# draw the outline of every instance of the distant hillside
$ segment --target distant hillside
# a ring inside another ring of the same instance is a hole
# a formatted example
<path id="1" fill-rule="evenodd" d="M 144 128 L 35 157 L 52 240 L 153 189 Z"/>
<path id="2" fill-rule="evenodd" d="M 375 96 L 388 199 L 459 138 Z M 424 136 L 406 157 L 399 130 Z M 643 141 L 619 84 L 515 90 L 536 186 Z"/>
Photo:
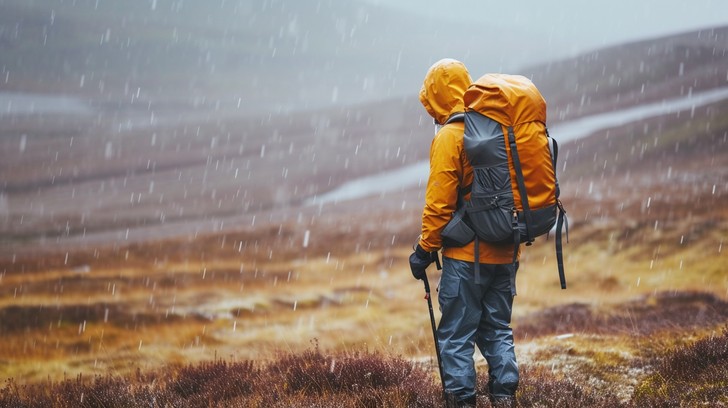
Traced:
<path id="1" fill-rule="evenodd" d="M 525 69 L 544 94 L 549 104 L 549 121 L 553 123 L 598 113 L 623 109 L 637 105 L 684 97 L 713 89 L 728 87 L 728 27 L 717 27 L 596 50 L 570 59 Z M 616 123 L 611 130 L 598 131 L 589 137 L 566 145 L 561 157 L 569 163 L 563 165 L 562 176 L 566 183 L 590 178 L 625 177 L 618 183 L 612 183 L 609 189 L 629 188 L 635 181 L 629 175 L 636 174 L 641 183 L 653 183 L 656 189 L 662 182 L 672 187 L 698 179 L 718 185 L 728 170 L 728 101 L 722 101 L 621 126 Z"/>
<path id="2" fill-rule="evenodd" d="M 259 225 L 270 210 L 288 215 L 295 209 L 307 214 L 318 209 L 303 205 L 312 196 L 324 194 L 352 180 L 424 161 L 435 128 L 416 98 L 417 85 L 407 97 L 332 108 L 307 109 L 293 114 L 278 112 L 255 116 L 225 115 L 212 111 L 178 120 L 151 122 L 145 115 L 141 126 L 124 127 L 124 112 L 107 112 L 71 120 L 23 117 L 0 121 L 0 190 L 0 209 L 9 221 L 3 226 L 8 242 L 22 246 L 29 241 L 62 235 L 84 237 L 95 231 L 102 235 L 129 228 L 145 229 L 135 236 L 142 240 L 176 234 L 191 225 L 213 225 L 207 221 L 235 219 L 242 223 Z M 717 28 L 596 51 L 575 58 L 519 72 L 532 76 L 547 98 L 551 122 L 727 85 L 726 28 Z M 599 132 L 590 138 L 562 145 L 560 176 L 565 194 L 579 195 L 594 189 L 589 180 L 607 184 L 606 191 L 624 190 L 610 198 L 617 207 L 633 193 L 633 173 L 651 182 L 672 182 L 671 176 L 688 177 L 690 169 L 719 187 L 727 153 L 725 104 L 718 104 Z M 421 185 L 409 190 L 375 197 L 365 203 L 336 205 L 336 212 L 345 217 L 365 206 L 402 221 L 402 211 L 421 212 Z M 310 82 L 324 89 L 337 80 L 333 64 L 331 75 L 319 73 L 320 80 Z M 190 34 L 176 19 L 162 28 L 149 24 L 151 32 L 161 35 L 173 27 Z M 82 89 L 98 91 L 99 79 L 90 70 Z M 288 81 L 275 85 L 304 99 L 311 88 L 294 90 Z M 60 77 L 79 74 L 71 68 L 54 80 L 42 77 L 34 84 L 64 83 Z M 137 4 L 129 13 L 139 13 L 140 22 L 154 12 Z M 265 63 L 260 75 L 274 75 L 281 65 Z M 276 94 L 253 94 L 263 108 L 265 99 L 275 100 Z M 27 54 L 34 58 L 62 58 L 58 53 Z M 110 38 L 127 23 L 122 19 L 113 23 Z M 198 36 L 181 42 L 199 51 Z M 84 20 L 105 27 L 114 11 L 109 8 L 107 20 Z M 33 68 L 28 59 L 19 57 L 14 66 Z M 92 3 L 77 1 L 87 12 L 94 13 Z M 138 82 L 129 82 L 129 99 L 133 98 Z M 64 26 L 78 37 L 89 27 L 72 30 L 72 25 Z M 107 98 L 123 96 L 123 90 L 108 91 Z M 165 79 L 159 83 L 172 87 L 175 81 Z M 712 167 L 700 167 L 708 156 Z M 54 24 L 66 17 L 59 11 Z M 52 0 L 39 0 L 31 5 L 46 4 Z M 138 70 L 139 79 L 151 71 Z M 268 45 L 258 44 L 256 50 L 268 49 Z M 158 9 L 170 5 L 159 0 Z M 578 220 L 580 207 L 572 207 Z M 149 58 L 158 48 L 147 49 Z M 168 36 L 155 45 L 167 44 Z"/>
<path id="3" fill-rule="evenodd" d="M 532 77 L 550 103 L 551 120 L 560 121 L 595 113 L 620 109 L 643 103 L 678 97 L 718 87 L 728 87 L 728 26 L 712 28 L 615 46 L 597 50 L 573 58 L 523 69 L 523 73 Z"/>

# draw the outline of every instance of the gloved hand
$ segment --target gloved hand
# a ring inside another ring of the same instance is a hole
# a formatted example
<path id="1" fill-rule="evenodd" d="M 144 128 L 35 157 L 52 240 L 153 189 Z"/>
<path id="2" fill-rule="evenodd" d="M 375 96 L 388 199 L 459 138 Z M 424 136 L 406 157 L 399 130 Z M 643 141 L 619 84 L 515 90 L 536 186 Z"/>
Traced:
<path id="1" fill-rule="evenodd" d="M 409 260 L 411 271 L 415 279 L 421 280 L 425 278 L 426 274 L 426 268 L 434 261 L 433 253 L 429 253 L 424 250 L 419 244 L 417 244 L 414 252 L 410 255 Z M 436 252 L 434 254 L 436 257 Z"/>

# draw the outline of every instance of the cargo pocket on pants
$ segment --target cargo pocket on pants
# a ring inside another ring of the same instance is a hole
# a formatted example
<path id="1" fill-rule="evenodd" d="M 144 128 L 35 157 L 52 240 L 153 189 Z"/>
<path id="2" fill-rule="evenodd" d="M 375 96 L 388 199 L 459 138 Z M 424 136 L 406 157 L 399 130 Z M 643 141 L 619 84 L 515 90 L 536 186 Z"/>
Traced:
<path id="1" fill-rule="evenodd" d="M 451 271 L 451 273 L 444 272 L 438 286 L 438 298 L 439 308 L 441 312 L 450 305 L 453 301 L 457 299 L 459 295 L 460 279 L 458 275 L 455 271 Z"/>

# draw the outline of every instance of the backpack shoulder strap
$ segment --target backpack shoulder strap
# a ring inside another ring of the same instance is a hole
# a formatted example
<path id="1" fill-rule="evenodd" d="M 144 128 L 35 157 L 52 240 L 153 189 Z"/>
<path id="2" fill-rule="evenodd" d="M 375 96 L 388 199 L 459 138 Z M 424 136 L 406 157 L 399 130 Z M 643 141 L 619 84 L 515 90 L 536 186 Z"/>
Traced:
<path id="1" fill-rule="evenodd" d="M 458 189 L 458 200 L 460 201 L 464 201 L 464 197 L 469 194 L 472 190 L 472 183 L 465 186 L 463 187 Z"/>
<path id="2" fill-rule="evenodd" d="M 448 118 L 444 124 L 445 125 L 456 122 L 464 122 L 465 115 L 464 112 L 458 112 L 454 113 L 449 117 Z"/>
<path id="3" fill-rule="evenodd" d="M 464 187 L 458 188 L 458 201 L 457 205 L 459 210 L 463 206 L 464 202 L 464 197 L 470 193 L 472 189 L 472 183 Z M 445 123 L 445 125 L 456 122 L 465 122 L 465 112 L 456 112 L 449 117 Z"/>

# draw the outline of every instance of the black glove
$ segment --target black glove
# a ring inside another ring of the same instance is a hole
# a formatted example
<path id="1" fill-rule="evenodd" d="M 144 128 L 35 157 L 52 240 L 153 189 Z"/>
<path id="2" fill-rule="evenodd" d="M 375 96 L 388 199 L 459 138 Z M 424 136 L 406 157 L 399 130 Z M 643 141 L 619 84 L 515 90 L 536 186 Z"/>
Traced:
<path id="1" fill-rule="evenodd" d="M 424 250 L 418 243 L 414 252 L 410 255 L 409 260 L 411 271 L 415 279 L 421 280 L 425 278 L 426 274 L 426 269 L 434 260 L 433 255 L 437 257 L 436 253 L 429 253 Z"/>

